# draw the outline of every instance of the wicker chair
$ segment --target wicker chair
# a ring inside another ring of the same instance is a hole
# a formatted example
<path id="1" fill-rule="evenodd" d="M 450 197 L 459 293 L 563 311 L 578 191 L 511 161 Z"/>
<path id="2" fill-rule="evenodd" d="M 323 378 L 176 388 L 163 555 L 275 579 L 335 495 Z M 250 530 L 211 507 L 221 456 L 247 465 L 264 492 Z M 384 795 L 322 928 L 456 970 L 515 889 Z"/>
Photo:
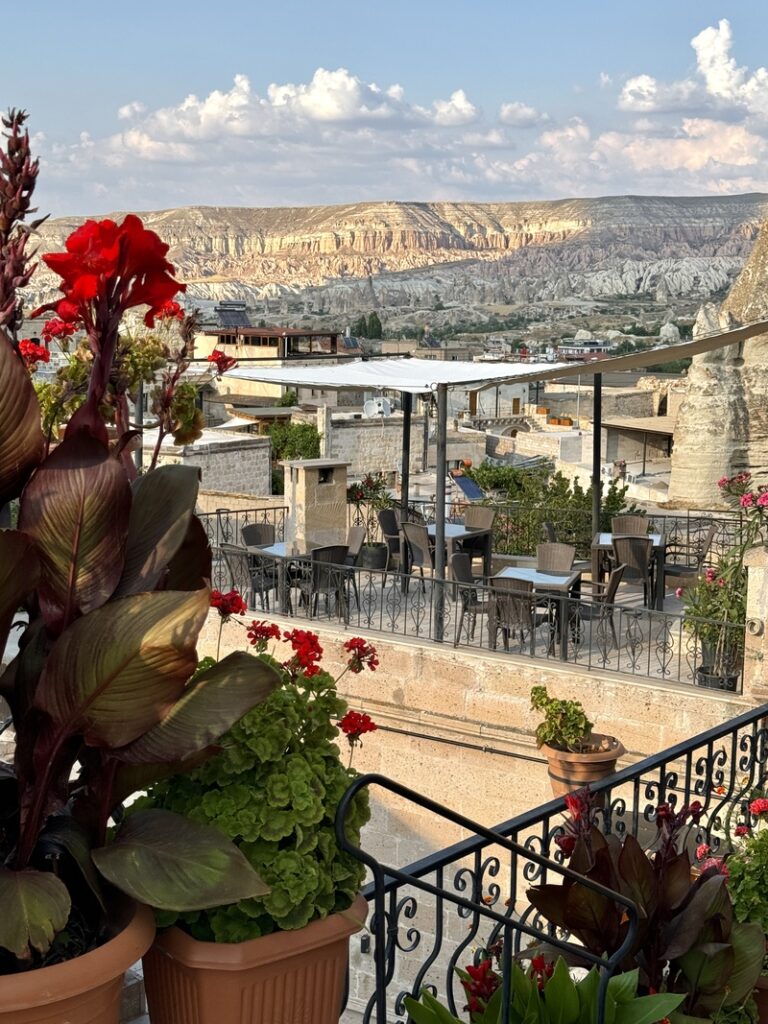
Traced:
<path id="1" fill-rule="evenodd" d="M 530 633 L 530 647 L 533 654 L 535 639 L 535 629 L 543 622 L 548 621 L 548 614 L 536 612 L 536 602 L 532 583 L 506 578 L 495 577 L 489 581 L 491 594 L 488 604 L 489 638 L 491 650 L 497 647 L 497 633 L 501 630 L 505 650 L 509 650 L 509 636 L 519 633 L 521 645 L 524 641 L 526 632 Z"/>
<path id="2" fill-rule="evenodd" d="M 695 584 L 705 564 L 714 540 L 717 528 L 715 524 L 711 524 L 706 533 L 699 543 L 695 542 L 689 546 L 671 544 L 667 546 L 663 568 L 665 590 L 671 588 L 684 588 Z"/>
<path id="3" fill-rule="evenodd" d="M 378 512 L 378 519 L 384 541 L 388 548 L 388 555 L 387 568 L 396 571 L 401 569 L 400 561 L 401 547 L 399 522 L 395 509 L 383 509 Z"/>
<path id="4" fill-rule="evenodd" d="M 454 646 L 458 646 L 465 617 L 469 616 L 470 628 L 470 639 L 474 639 L 477 615 L 488 610 L 488 602 L 478 595 L 477 586 L 483 582 L 482 578 L 477 580 L 472 574 L 471 559 L 468 553 L 458 552 L 451 555 L 450 562 L 455 588 L 455 592 L 461 604 L 461 610 L 457 625 Z"/>
<path id="5" fill-rule="evenodd" d="M 542 571 L 559 572 L 570 572 L 574 563 L 576 551 L 575 546 L 561 543 L 544 543 L 537 546 L 537 568 Z"/>
<path id="6" fill-rule="evenodd" d="M 611 531 L 614 536 L 647 536 L 649 530 L 650 522 L 648 518 L 642 515 L 620 515 L 612 517 L 611 522 Z"/>
<path id="7" fill-rule="evenodd" d="M 586 620 L 597 623 L 597 630 L 608 624 L 615 648 L 619 647 L 613 616 L 617 592 L 625 571 L 625 565 L 620 565 L 611 571 L 606 584 L 600 584 L 596 580 L 593 584 L 591 601 L 580 601 L 574 605 L 570 626 L 572 635 L 574 639 L 578 633 L 581 621 Z"/>
<path id="8" fill-rule="evenodd" d="M 434 572 L 435 562 L 434 547 L 430 542 L 428 531 L 426 526 L 410 523 L 403 523 L 402 527 L 408 550 L 411 569 L 418 568 L 421 578 L 422 586 L 425 590 L 424 577 L 425 567 L 429 572 L 431 576 Z"/>
<path id="9" fill-rule="evenodd" d="M 469 529 L 492 530 L 496 516 L 496 510 L 487 506 L 477 505 L 469 505 L 464 512 L 464 526 Z M 471 559 L 486 557 L 486 552 L 490 551 L 491 539 L 486 535 L 475 538 L 471 537 L 463 540 L 460 546 L 460 551 L 469 554 Z"/>
<path id="10" fill-rule="evenodd" d="M 648 536 L 613 536 L 613 558 L 616 566 L 624 566 L 623 581 L 628 582 L 642 582 L 644 594 L 644 603 L 647 608 L 651 605 L 653 593 L 653 542 Z"/>

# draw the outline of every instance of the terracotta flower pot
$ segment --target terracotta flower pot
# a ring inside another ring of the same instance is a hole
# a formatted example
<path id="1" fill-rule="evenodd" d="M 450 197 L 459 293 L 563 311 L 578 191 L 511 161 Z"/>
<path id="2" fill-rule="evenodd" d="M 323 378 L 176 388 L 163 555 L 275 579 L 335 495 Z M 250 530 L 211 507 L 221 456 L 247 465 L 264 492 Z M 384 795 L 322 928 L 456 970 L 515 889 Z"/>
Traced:
<path id="1" fill-rule="evenodd" d="M 124 972 L 134 963 L 140 959 L 150 946 L 155 934 L 154 916 L 148 908 L 132 903 L 122 916 L 123 927 L 115 937 L 100 947 L 69 961 L 16 975 L 4 976 L 0 982 L 0 1024 L 118 1024 Z"/>
<path id="2" fill-rule="evenodd" d="M 560 750 L 544 744 L 542 748 L 548 760 L 548 772 L 554 796 L 562 796 L 596 782 L 615 772 L 617 760 L 625 753 L 625 748 L 615 737 L 598 734 L 592 734 L 592 740 L 602 748 L 590 753 L 583 753 Z"/>
<path id="3" fill-rule="evenodd" d="M 343 994 L 350 936 L 363 926 L 367 913 L 367 901 L 360 895 L 348 910 L 311 923 L 303 929 L 279 932 L 237 944 L 198 942 L 177 927 L 160 934 L 144 960 L 145 985 L 152 1024 L 291 1024 L 338 1024 Z"/>

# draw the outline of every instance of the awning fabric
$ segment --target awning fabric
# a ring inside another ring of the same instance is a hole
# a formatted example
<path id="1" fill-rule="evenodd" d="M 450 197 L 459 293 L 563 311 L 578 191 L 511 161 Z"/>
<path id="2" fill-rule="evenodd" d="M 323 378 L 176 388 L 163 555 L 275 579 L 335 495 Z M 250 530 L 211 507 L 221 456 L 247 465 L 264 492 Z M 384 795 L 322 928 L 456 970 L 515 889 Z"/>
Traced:
<path id="1" fill-rule="evenodd" d="M 227 378 L 323 389 L 389 390 L 419 394 L 431 393 L 441 385 L 475 390 L 496 385 L 641 369 L 647 366 L 678 360 L 743 342 L 754 336 L 768 333 L 768 321 L 761 321 L 746 326 L 672 346 L 662 346 L 640 352 L 583 363 L 489 363 L 389 357 L 385 359 L 356 359 L 335 363 L 319 360 L 310 366 L 286 364 L 277 368 L 243 365 L 226 372 Z"/>

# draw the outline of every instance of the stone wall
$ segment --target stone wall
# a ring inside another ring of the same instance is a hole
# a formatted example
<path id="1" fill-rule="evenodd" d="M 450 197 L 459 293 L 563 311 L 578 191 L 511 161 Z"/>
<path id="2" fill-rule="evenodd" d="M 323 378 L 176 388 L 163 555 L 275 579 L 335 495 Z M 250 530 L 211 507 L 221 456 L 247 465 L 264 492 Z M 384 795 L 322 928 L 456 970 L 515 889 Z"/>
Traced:
<path id="1" fill-rule="evenodd" d="M 519 431 L 516 436 L 506 435 L 495 436 L 489 445 L 494 455 L 515 454 L 525 457 L 544 456 L 553 460 L 574 463 L 582 461 L 582 452 L 587 450 L 584 446 L 591 452 L 591 435 L 582 431 L 545 431 Z"/>
<path id="2" fill-rule="evenodd" d="M 227 435 L 230 439 L 208 444 L 197 443 L 180 447 L 164 445 L 158 461 L 158 465 L 175 464 L 198 466 L 202 474 L 202 487 L 209 490 L 238 494 L 267 495 L 271 493 L 271 447 L 269 438 L 250 435 Z M 145 447 L 145 465 L 151 457 L 151 451 Z"/>
<path id="3" fill-rule="evenodd" d="M 654 402 L 654 394 L 650 391 L 604 387 L 602 394 L 602 415 L 605 420 L 613 416 L 630 417 L 643 417 L 655 415 Z M 593 406 L 593 388 L 582 386 L 580 397 L 571 385 L 556 385 L 558 390 L 550 389 L 549 384 L 539 405 L 550 408 L 550 414 L 556 416 L 568 416 L 591 421 Z"/>
<path id="4" fill-rule="evenodd" d="M 231 511 L 246 510 L 256 508 L 277 508 L 284 507 L 286 503 L 285 495 L 258 495 L 201 489 L 199 493 L 196 508 L 197 512 L 203 514 L 209 514 L 221 509 L 226 509 Z"/>

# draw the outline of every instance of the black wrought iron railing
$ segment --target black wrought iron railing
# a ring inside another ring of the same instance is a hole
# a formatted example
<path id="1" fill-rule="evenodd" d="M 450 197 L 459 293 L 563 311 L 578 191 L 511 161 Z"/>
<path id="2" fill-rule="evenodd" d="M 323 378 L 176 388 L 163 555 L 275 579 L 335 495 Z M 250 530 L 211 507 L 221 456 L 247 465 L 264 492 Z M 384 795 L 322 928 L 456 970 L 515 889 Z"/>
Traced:
<path id="1" fill-rule="evenodd" d="M 289 506 L 265 506 L 241 510 L 232 510 L 221 508 L 212 513 L 199 514 L 198 517 L 204 526 L 211 547 L 215 549 L 224 544 L 242 545 L 242 527 L 254 523 L 272 524 L 275 528 L 275 541 L 284 541 L 285 525 L 289 511 Z"/>
<path id="2" fill-rule="evenodd" d="M 427 577 L 364 569 L 358 566 L 314 567 L 308 558 L 259 558 L 249 566 L 218 555 L 214 563 L 214 585 L 223 591 L 235 587 L 245 595 L 250 607 L 303 618 L 336 621 L 354 631 L 383 634 L 394 638 L 428 640 L 479 651 L 503 651 L 535 660 L 568 663 L 588 671 L 603 670 L 634 677 L 735 691 L 741 689 L 741 667 L 745 641 L 745 624 L 692 618 L 670 611 L 655 611 L 640 604 L 641 591 L 628 594 L 637 603 L 604 605 L 577 596 L 516 590 L 502 592 L 490 585 L 447 582 L 440 584 Z"/>
<path id="3" fill-rule="evenodd" d="M 562 857 L 554 839 L 562 832 L 563 798 L 558 798 L 489 829 L 483 829 L 430 800 L 378 775 L 359 778 L 340 805 L 336 828 L 341 842 L 370 869 L 370 883 L 364 892 L 372 908 L 367 933 L 353 945 L 348 1005 L 365 1024 L 405 1024 L 404 997 L 428 987 L 447 1001 L 452 1011 L 464 1002 L 454 969 L 472 963 L 477 951 L 502 934 L 510 957 L 518 953 L 533 933 L 549 932 L 526 896 L 528 888 L 562 877 Z M 697 800 L 702 805 L 702 817 L 686 839 L 692 855 L 697 844 L 707 843 L 715 855 L 726 850 L 736 825 L 750 823 L 748 803 L 756 790 L 763 791 L 768 780 L 768 703 L 612 775 L 592 788 L 599 798 L 598 823 L 604 833 L 630 833 L 648 844 L 656 834 L 656 809 L 665 802 L 678 809 Z M 362 787 L 384 788 L 392 820 L 405 821 L 414 810 L 424 831 L 458 825 L 470 834 L 450 846 L 404 867 L 388 863 L 367 848 L 365 832 L 360 852 L 342 840 L 344 818 L 350 795 Z M 521 774 L 510 770 L 511 781 Z"/>
<path id="4" fill-rule="evenodd" d="M 512 555 L 534 555 L 538 544 L 544 539 L 544 523 L 551 523 L 559 542 L 575 544 L 578 558 L 589 558 L 593 538 L 591 509 L 536 507 L 520 504 L 503 504 L 483 503 L 492 505 L 496 512 L 492 545 L 494 553 Z M 741 512 L 719 511 L 683 511 L 679 513 L 653 513 L 648 516 L 649 532 L 663 533 L 668 547 L 681 552 L 683 561 L 693 560 L 711 525 L 716 527 L 706 564 L 715 564 L 728 548 L 739 542 L 745 520 Z M 348 506 L 348 526 L 368 526 L 371 542 L 380 539 L 376 509 L 363 502 L 350 502 Z M 418 498 L 409 502 L 410 517 L 415 521 L 429 524 L 435 521 L 435 500 Z M 461 521 L 467 506 L 466 499 L 449 500 L 446 509 L 446 517 L 449 522 Z M 604 513 L 600 528 L 609 532 L 611 513 Z"/>

